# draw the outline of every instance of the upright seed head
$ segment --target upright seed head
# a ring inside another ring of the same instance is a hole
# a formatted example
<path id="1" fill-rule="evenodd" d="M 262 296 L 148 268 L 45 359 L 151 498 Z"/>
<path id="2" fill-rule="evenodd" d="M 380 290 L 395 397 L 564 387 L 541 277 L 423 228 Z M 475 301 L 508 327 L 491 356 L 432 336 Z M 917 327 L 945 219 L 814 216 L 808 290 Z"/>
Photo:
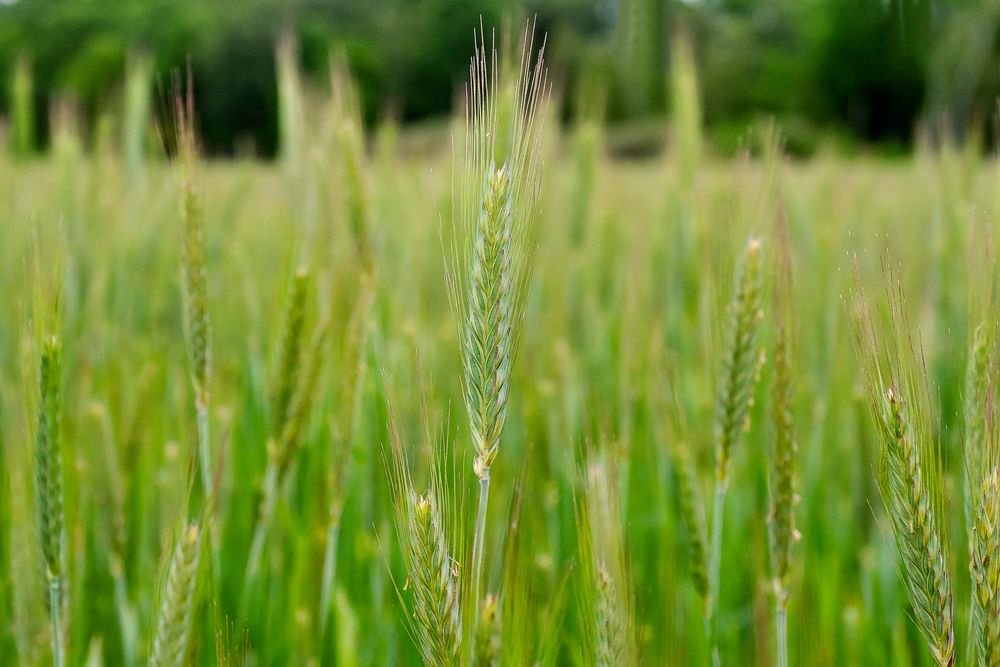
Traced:
<path id="1" fill-rule="evenodd" d="M 174 548 L 169 567 L 160 607 L 156 633 L 150 659 L 151 667 L 183 667 L 187 653 L 188 637 L 194 608 L 200 547 L 200 531 L 197 523 L 191 523 L 185 527 Z"/>
<path id="2" fill-rule="evenodd" d="M 976 327 L 967 370 L 965 404 L 966 509 L 972 589 L 971 619 L 972 647 L 976 661 L 980 664 L 1000 664 L 1000 523 L 1000 489 L 998 483 L 998 471 L 1000 467 L 1000 428 L 997 423 L 998 397 L 996 393 L 997 356 L 992 340 L 992 329 L 984 323 Z"/>
<path id="3" fill-rule="evenodd" d="M 41 356 L 39 378 L 39 403 L 35 448 L 36 517 L 39 537 L 48 580 L 58 580 L 62 574 L 62 550 L 64 521 L 61 458 L 61 432 L 60 425 L 61 403 L 61 346 L 57 335 L 45 337 Z"/>
<path id="4" fill-rule="evenodd" d="M 467 95 L 466 153 L 456 189 L 460 196 L 454 204 L 454 253 L 446 274 L 462 347 L 464 394 L 474 446 L 474 470 L 481 479 L 486 479 L 498 450 L 506 414 L 511 369 L 519 339 L 528 284 L 534 258 L 536 209 L 540 180 L 540 138 L 547 94 L 542 50 L 533 61 L 531 34 L 526 31 L 520 66 L 508 81 L 501 73 L 495 48 L 488 62 L 482 33 L 478 36 Z"/>
<path id="5" fill-rule="evenodd" d="M 683 439 L 674 437 L 672 441 L 671 452 L 673 456 L 673 466 L 678 488 L 678 497 L 682 520 L 687 531 L 689 566 L 697 591 L 705 606 L 707 615 L 711 615 L 711 605 L 708 574 L 707 529 L 703 499 L 700 491 L 697 471 L 688 445 Z"/>
<path id="6" fill-rule="evenodd" d="M 272 437 L 279 438 L 286 425 L 289 415 L 289 409 L 299 382 L 303 354 L 302 341 L 306 316 L 306 304 L 311 282 L 309 270 L 301 268 L 295 272 L 290 286 L 285 310 L 283 330 L 277 354 L 277 368 L 276 379 L 273 391 L 270 417 Z"/>
<path id="7" fill-rule="evenodd" d="M 939 665 L 952 665 L 954 661 L 954 637 L 951 584 L 947 566 L 947 554 L 937 527 L 938 513 L 933 505 L 938 489 L 928 488 L 921 448 L 915 441 L 901 397 L 890 387 L 885 394 L 886 421 L 882 426 L 886 439 L 880 463 L 879 487 L 890 516 L 903 564 L 902 571 L 918 625 L 928 642 L 932 653 Z"/>
<path id="8" fill-rule="evenodd" d="M 762 245 L 761 240 L 752 238 L 745 249 L 736 274 L 735 293 L 728 307 L 728 318 L 722 364 L 722 374 L 717 393 L 715 423 L 717 480 L 723 484 L 727 484 L 732 449 L 747 426 L 746 422 L 756 380 L 760 361 L 756 343 L 762 317 L 763 276 L 762 265 Z"/>
<path id="9" fill-rule="evenodd" d="M 211 363 L 210 324 L 208 310 L 204 201 L 197 175 L 198 144 L 193 122 L 194 110 L 193 92 L 189 78 L 186 94 L 181 94 L 179 82 L 175 83 L 178 89 L 175 98 L 175 142 L 180 164 L 181 180 L 180 212 L 181 216 L 181 274 L 185 339 L 192 380 L 198 402 L 207 402 Z"/>
<path id="10" fill-rule="evenodd" d="M 862 312 L 855 325 L 855 340 L 873 416 L 881 441 L 877 467 L 878 486 L 894 536 L 900 561 L 899 572 L 913 609 L 913 619 L 925 639 L 936 664 L 950 667 L 955 661 L 952 587 L 948 567 L 947 531 L 941 531 L 943 488 L 940 454 L 930 413 L 930 397 L 922 356 L 911 336 L 903 291 L 888 265 L 885 278 L 888 306 L 886 311 L 870 311 L 865 303 L 859 272 L 855 274 Z M 875 321 L 891 325 L 888 332 L 876 328 Z"/>
<path id="11" fill-rule="evenodd" d="M 277 461 L 280 467 L 286 466 L 292 458 L 305 430 L 321 387 L 322 372 L 325 365 L 330 326 L 328 322 L 324 322 L 317 329 L 303 361 L 304 374 L 294 391 L 288 410 L 284 426 L 281 431 L 277 446 Z"/>
<path id="12" fill-rule="evenodd" d="M 413 497 L 411 556 L 412 561 L 409 573 L 414 593 L 414 615 L 420 628 L 420 647 L 427 663 L 437 665 L 456 665 L 461 643 L 458 596 L 458 583 L 452 559 L 448 550 L 443 527 L 443 519 L 430 492 L 423 495 Z"/>
<path id="13" fill-rule="evenodd" d="M 472 274 L 468 300 L 470 305 L 467 317 L 465 347 L 466 371 L 466 401 L 476 454 L 474 465 L 480 478 L 487 476 L 498 448 L 505 418 L 511 366 L 512 340 L 511 248 L 512 234 L 512 216 L 510 208 L 510 184 L 505 167 L 490 170 L 485 188 L 486 194 L 476 233 Z"/>
<path id="14" fill-rule="evenodd" d="M 408 608 L 411 634 L 416 642 L 425 664 L 444 667 L 458 664 L 462 642 L 462 630 L 460 600 L 460 573 L 453 557 L 452 542 L 455 538 L 453 519 L 440 461 L 434 460 L 431 487 L 423 494 L 416 493 L 410 474 L 405 447 L 389 401 L 391 454 L 386 462 L 395 513 L 396 531 L 399 539 L 407 576 L 406 588 L 411 592 Z M 460 543 L 456 552 L 462 553 Z"/>
<path id="15" fill-rule="evenodd" d="M 606 452 L 592 455 L 585 471 L 584 485 L 577 510 L 577 524 L 580 537 L 580 557 L 584 579 L 581 583 L 581 615 L 584 620 L 584 638 L 589 644 L 587 651 L 594 663 L 603 667 L 635 665 L 636 657 L 633 642 L 635 625 L 633 599 L 630 588 L 631 582 L 619 499 L 617 466 Z"/>
<path id="16" fill-rule="evenodd" d="M 791 277 L 791 261 L 787 239 L 783 226 L 779 230 L 779 248 L 775 273 L 775 312 L 776 326 L 773 355 L 772 396 L 773 437 L 768 482 L 770 504 L 768 516 L 769 542 L 774 588 L 778 606 L 782 608 L 787 604 L 788 588 L 792 549 L 799 536 L 796 528 L 795 511 L 797 500 L 795 469 L 797 447 L 794 424 L 794 400 L 791 356 L 792 352 L 791 335 L 792 310 L 790 305 Z"/>
<path id="17" fill-rule="evenodd" d="M 621 664 L 625 653 L 625 630 L 616 599 L 618 595 L 615 582 L 603 564 L 597 571 L 596 587 L 597 589 L 596 602 L 597 658 L 596 664 L 600 667 L 614 667 Z"/>

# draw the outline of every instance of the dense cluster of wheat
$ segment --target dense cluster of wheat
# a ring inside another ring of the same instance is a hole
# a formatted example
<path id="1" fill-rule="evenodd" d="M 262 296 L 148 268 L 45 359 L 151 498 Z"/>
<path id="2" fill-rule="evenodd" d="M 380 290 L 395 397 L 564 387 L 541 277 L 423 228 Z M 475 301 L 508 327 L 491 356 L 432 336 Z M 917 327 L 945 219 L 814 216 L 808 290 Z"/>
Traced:
<path id="1" fill-rule="evenodd" d="M 632 139 L 605 123 L 601 72 L 577 80 L 571 122 L 564 127 L 545 65 L 545 42 L 529 23 L 523 31 L 475 31 L 467 85 L 449 131 L 382 123 L 369 135 L 343 54 L 330 54 L 330 81 L 313 90 L 298 74 L 296 40 L 284 34 L 277 48 L 280 165 L 206 160 L 199 151 L 193 90 L 177 85 L 161 128 L 168 160 L 145 159 L 149 60 L 128 63 L 122 120 L 85 139 L 68 105 L 53 115 L 52 154 L 40 161 L 0 160 L 0 665 L 321 665 L 1000 664 L 1000 351 L 993 236 L 975 211 L 999 211 L 996 168 L 947 143 L 896 163 L 824 156 L 805 164 L 786 161 L 774 125 L 748 131 L 748 154 L 728 162 L 712 158 L 705 146 L 691 42 L 679 34 L 671 53 L 671 121 L 662 158 L 621 160 Z"/>

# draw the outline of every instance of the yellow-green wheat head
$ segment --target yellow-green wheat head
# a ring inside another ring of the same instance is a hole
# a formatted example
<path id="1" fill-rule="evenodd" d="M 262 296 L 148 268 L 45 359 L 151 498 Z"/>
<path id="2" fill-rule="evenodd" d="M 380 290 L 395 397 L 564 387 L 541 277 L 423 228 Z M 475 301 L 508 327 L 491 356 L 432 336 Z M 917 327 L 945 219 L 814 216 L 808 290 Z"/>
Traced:
<path id="1" fill-rule="evenodd" d="M 794 412 L 795 395 L 794 382 L 795 371 L 793 359 L 794 313 L 791 307 L 792 269 L 787 230 L 781 226 L 777 235 L 774 275 L 774 337 L 772 351 L 772 370 L 771 405 L 773 432 L 769 459 L 768 486 L 770 499 L 768 515 L 769 541 L 772 562 L 774 590 L 779 606 L 784 606 L 787 602 L 793 547 L 799 536 L 796 526 L 796 506 L 798 502 L 796 471 L 797 445 Z"/>
<path id="2" fill-rule="evenodd" d="M 855 333 L 866 389 L 880 440 L 877 468 L 877 482 L 897 547 L 900 575 L 913 609 L 913 619 L 923 635 L 936 665 L 954 665 L 955 645 L 953 610 L 953 592 L 948 564 L 947 530 L 943 524 L 944 489 L 939 446 L 933 423 L 930 395 L 923 356 L 911 333 L 905 297 L 893 271 L 890 266 L 883 277 L 886 293 L 885 305 L 882 309 L 866 307 L 859 277 L 857 281 L 862 306 Z"/>
<path id="3" fill-rule="evenodd" d="M 966 484 L 965 489 L 966 515 L 972 597 L 970 612 L 972 651 L 977 664 L 1000 665 L 1000 427 L 997 423 L 999 398 L 995 378 L 1000 370 L 995 344 L 995 327 L 987 320 L 974 327 L 968 362 L 966 382 L 964 437 Z"/>
<path id="4" fill-rule="evenodd" d="M 413 479 L 406 447 L 390 397 L 389 408 L 390 449 L 385 459 L 393 501 L 395 525 L 401 548 L 406 574 L 403 590 L 396 589 L 408 614 L 408 629 L 426 665 L 441 667 L 459 664 L 463 639 L 462 622 L 462 573 L 455 555 L 465 553 L 463 536 L 459 528 L 463 508 L 446 480 L 453 473 L 454 453 L 446 439 L 440 438 L 434 443 L 430 473 L 425 492 L 418 491 Z"/>
<path id="5" fill-rule="evenodd" d="M 729 466 L 733 448 L 747 427 L 748 414 L 760 366 L 760 352 L 757 347 L 757 339 L 763 317 L 763 248 L 761 239 L 750 238 L 737 266 L 733 297 L 727 308 L 728 317 L 721 377 L 718 387 L 716 401 L 715 428 L 717 476 L 720 483 L 728 484 Z"/>
<path id="6" fill-rule="evenodd" d="M 36 435 L 35 460 L 36 506 L 38 530 L 46 574 L 49 580 L 57 579 L 62 576 L 64 514 L 61 463 L 61 431 L 60 427 L 61 397 L 60 375 L 61 371 L 61 346 L 58 337 L 53 335 L 44 339 L 39 371 L 40 401 Z"/>
<path id="7" fill-rule="evenodd" d="M 180 205 L 181 227 L 181 278 L 185 340 L 193 386 L 199 403 L 206 404 L 211 366 L 211 334 L 208 307 L 207 255 L 205 235 L 204 197 L 198 171 L 198 144 L 194 124 L 194 109 L 193 94 L 189 77 L 186 93 L 180 93 L 180 84 L 176 82 L 174 118 L 175 141 L 181 192 Z"/>
<path id="8" fill-rule="evenodd" d="M 449 293 L 460 331 L 463 365 L 464 393 L 475 449 L 474 470 L 481 479 L 486 479 L 497 452 L 505 418 L 512 362 L 515 356 L 535 250 L 537 206 L 541 172 L 540 141 L 548 95 L 543 57 L 544 44 L 534 56 L 533 25 L 525 29 L 519 67 L 501 67 L 495 46 L 486 47 L 482 30 L 477 38 L 468 87 L 463 161 L 455 176 L 455 199 L 452 212 L 453 252 L 447 271 Z"/>
<path id="9" fill-rule="evenodd" d="M 604 667 L 635 665 L 635 613 L 625 533 L 621 518 L 618 465 L 611 451 L 605 445 L 601 451 L 590 453 L 581 472 L 581 493 L 577 503 L 577 524 L 580 537 L 580 565 L 582 578 L 578 601 L 587 645 L 584 649 L 594 664 Z"/>

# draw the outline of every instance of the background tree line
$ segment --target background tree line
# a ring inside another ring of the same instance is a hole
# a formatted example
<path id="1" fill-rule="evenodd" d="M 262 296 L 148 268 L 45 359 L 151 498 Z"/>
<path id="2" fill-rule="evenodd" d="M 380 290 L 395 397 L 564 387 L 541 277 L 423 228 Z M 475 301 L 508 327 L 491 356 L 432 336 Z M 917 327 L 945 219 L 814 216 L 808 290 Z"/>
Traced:
<path id="1" fill-rule="evenodd" d="M 540 30 L 548 33 L 548 52 L 569 118 L 585 82 L 600 82 L 610 121 L 634 121 L 659 117 L 669 105 L 665 84 L 672 38 L 683 29 L 695 45 L 706 125 L 717 146 L 729 148 L 748 123 L 765 114 L 778 116 L 794 151 L 807 152 L 826 136 L 902 149 L 911 144 L 919 119 L 961 133 L 973 126 L 991 130 L 989 121 L 1000 86 L 999 0 L 639 0 L 234 0 L 103 0 L 8 0 L 0 5 L 0 115 L 10 116 L 15 99 L 15 62 L 29 63 L 34 124 L 30 142 L 39 148 L 47 144 L 51 101 L 66 97 L 74 100 L 87 127 L 118 105 L 129 53 L 147 54 L 151 104 L 163 98 L 152 81 L 163 83 L 190 58 L 206 150 L 229 155 L 244 147 L 262 156 L 275 155 L 278 134 L 274 44 L 280 30 L 288 28 L 297 33 L 302 71 L 319 82 L 331 52 L 344 52 L 357 79 L 367 119 L 390 117 L 406 123 L 448 114 L 465 77 L 474 26 L 501 24 L 503 16 L 536 15 Z"/>

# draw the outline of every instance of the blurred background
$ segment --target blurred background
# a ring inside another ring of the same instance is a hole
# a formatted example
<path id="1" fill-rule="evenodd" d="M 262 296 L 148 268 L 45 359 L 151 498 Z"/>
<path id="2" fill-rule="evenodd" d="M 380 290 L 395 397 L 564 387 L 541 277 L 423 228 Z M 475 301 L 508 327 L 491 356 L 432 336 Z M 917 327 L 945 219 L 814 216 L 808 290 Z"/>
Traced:
<path id="1" fill-rule="evenodd" d="M 279 134 L 275 47 L 279 34 L 292 32 L 303 76 L 322 87 L 330 53 L 345 55 L 357 80 L 367 122 L 390 120 L 433 127 L 453 109 L 465 77 L 474 26 L 534 15 L 549 41 L 548 54 L 566 119 L 573 117 L 580 90 L 597 81 L 605 98 L 610 140 L 624 153 L 656 152 L 664 134 L 655 129 L 667 110 L 671 40 L 683 32 L 691 37 L 698 66 L 707 136 L 716 151 L 729 154 L 738 147 L 747 127 L 771 115 L 778 119 L 792 155 L 809 155 L 825 144 L 846 152 L 865 150 L 891 153 L 909 150 L 920 125 L 962 137 L 970 130 L 983 133 L 984 145 L 991 145 L 994 101 L 1000 91 L 1000 0 L 531 0 L 240 0 L 232 3 L 213 0 L 104 0 L 0 0 L 0 115 L 5 136 L 25 153 L 48 146 L 53 108 L 69 102 L 92 137 L 104 117 L 115 118 L 128 70 L 149 84 L 139 88 L 156 111 L 172 73 L 191 61 L 205 150 L 212 155 L 276 155 Z"/>

